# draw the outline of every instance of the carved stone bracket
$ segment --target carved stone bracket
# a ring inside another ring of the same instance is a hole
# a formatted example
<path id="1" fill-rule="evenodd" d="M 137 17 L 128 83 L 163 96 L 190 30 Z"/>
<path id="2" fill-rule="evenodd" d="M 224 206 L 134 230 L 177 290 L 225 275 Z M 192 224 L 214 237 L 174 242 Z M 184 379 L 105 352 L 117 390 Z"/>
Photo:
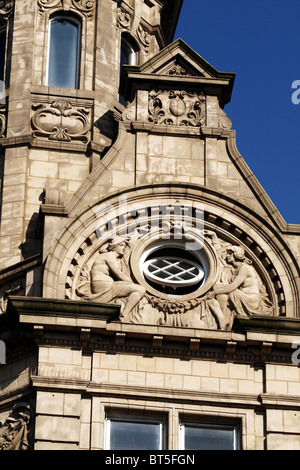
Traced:
<path id="1" fill-rule="evenodd" d="M 11 14 L 13 10 L 14 6 L 14 0 L 4 0 L 0 1 L 0 17 L 9 17 Z"/>
<path id="2" fill-rule="evenodd" d="M 66 11 L 73 9 L 77 10 L 89 19 L 92 19 L 94 13 L 96 2 L 95 0 L 38 0 L 38 5 L 40 13 L 56 8 L 62 8 Z"/>
<path id="3" fill-rule="evenodd" d="M 206 99 L 203 93 L 173 90 L 169 91 L 153 90 L 149 94 L 149 121 L 155 124 L 162 124 L 180 126 L 187 126 L 200 127 L 205 124 L 205 119 Z"/>
<path id="4" fill-rule="evenodd" d="M 34 111 L 31 122 L 32 122 L 33 137 L 37 138 L 38 137 L 46 138 L 52 141 L 68 142 L 75 141 L 79 141 L 85 144 L 89 142 L 90 138 L 91 122 L 91 107 L 86 105 L 82 106 L 72 102 L 58 99 L 50 103 L 33 103 L 32 107 Z"/>

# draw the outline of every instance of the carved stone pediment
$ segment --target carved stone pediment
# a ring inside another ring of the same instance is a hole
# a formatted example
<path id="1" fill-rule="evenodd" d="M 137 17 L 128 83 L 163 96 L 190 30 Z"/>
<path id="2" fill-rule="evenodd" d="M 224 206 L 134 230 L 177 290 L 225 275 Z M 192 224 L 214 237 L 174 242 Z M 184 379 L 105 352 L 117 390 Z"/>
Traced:
<path id="1" fill-rule="evenodd" d="M 197 68 L 187 61 L 179 54 L 174 58 L 165 64 L 157 69 L 155 72 L 164 75 L 177 76 L 186 77 L 205 77 L 204 73 L 201 69 Z"/>
<path id="2" fill-rule="evenodd" d="M 124 79 L 121 84 L 121 94 L 132 102 L 134 98 L 132 90 L 145 90 L 145 87 L 152 89 L 178 89 L 178 76 L 182 77 L 181 84 L 182 89 L 189 90 L 197 90 L 198 93 L 217 97 L 221 109 L 228 103 L 230 96 L 234 80 L 234 74 L 220 72 L 212 66 L 180 39 L 178 39 L 149 60 L 145 62 L 140 66 L 132 67 L 134 66 L 123 67 Z M 137 40 L 144 42 L 143 47 L 145 51 L 150 43 L 151 35 L 144 35 L 145 30 L 139 29 L 137 33 Z"/>

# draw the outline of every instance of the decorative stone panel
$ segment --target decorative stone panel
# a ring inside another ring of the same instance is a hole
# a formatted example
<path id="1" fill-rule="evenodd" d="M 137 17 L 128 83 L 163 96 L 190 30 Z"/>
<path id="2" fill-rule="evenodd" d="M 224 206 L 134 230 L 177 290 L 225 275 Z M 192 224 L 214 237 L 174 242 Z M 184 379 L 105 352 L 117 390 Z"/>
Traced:
<path id="1" fill-rule="evenodd" d="M 162 124 L 180 126 L 187 126 L 200 127 L 205 124 L 206 99 L 204 93 L 193 92 L 181 90 L 151 90 L 149 93 L 149 121 L 155 124 Z"/>
<path id="2" fill-rule="evenodd" d="M 51 143 L 61 143 L 76 144 L 80 143 L 86 145 L 91 141 L 92 104 L 92 100 L 77 100 L 70 97 L 53 97 L 48 100 L 42 96 L 34 96 L 32 104 L 32 112 L 31 123 L 33 140 L 47 141 Z"/>

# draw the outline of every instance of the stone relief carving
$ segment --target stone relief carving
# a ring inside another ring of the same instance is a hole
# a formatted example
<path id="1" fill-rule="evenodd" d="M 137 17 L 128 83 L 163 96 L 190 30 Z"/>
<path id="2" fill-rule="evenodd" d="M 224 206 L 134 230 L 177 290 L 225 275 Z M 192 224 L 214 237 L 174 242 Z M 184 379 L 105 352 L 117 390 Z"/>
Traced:
<path id="1" fill-rule="evenodd" d="M 32 106 L 35 112 L 32 117 L 32 121 L 33 137 L 47 137 L 49 140 L 70 142 L 71 141 L 80 141 L 87 144 L 89 140 L 90 124 L 90 116 L 91 112 L 90 108 L 86 106 L 74 105 L 68 101 L 60 100 L 55 100 L 51 104 L 37 103 Z"/>
<path id="2" fill-rule="evenodd" d="M 30 450 L 31 446 L 28 439 L 28 434 L 33 423 L 33 411 L 31 405 L 27 403 L 20 402 L 20 403 L 15 404 L 9 415 L 6 420 L 2 425 L 0 422 L 0 450 Z"/>
<path id="3" fill-rule="evenodd" d="M 8 300 L 8 296 L 16 294 L 21 295 L 25 295 L 25 277 L 23 280 L 23 278 L 8 284 L 6 284 L 0 288 L 0 315 L 6 312 L 6 309 Z"/>
<path id="4" fill-rule="evenodd" d="M 136 32 L 136 36 L 145 53 L 148 54 L 150 48 L 151 42 L 151 36 L 148 31 L 145 30 L 142 25 L 139 25 Z"/>
<path id="5" fill-rule="evenodd" d="M 269 315 L 273 315 L 273 306 L 268 297 L 266 289 L 252 263 L 246 256 L 244 248 L 240 246 L 236 246 L 232 245 L 227 247 L 222 251 L 220 259 L 221 269 L 220 279 L 213 287 L 212 291 L 208 293 L 203 301 L 202 310 L 202 317 L 208 317 L 212 315 L 218 323 L 220 329 L 229 330 L 231 329 L 235 315 L 237 314 L 244 317 L 250 317 L 256 314 Z"/>
<path id="6" fill-rule="evenodd" d="M 149 121 L 155 124 L 162 124 L 180 126 L 186 126 L 201 127 L 205 122 L 205 108 L 206 100 L 204 94 L 195 92 L 179 91 L 175 90 L 167 91 L 169 90 L 162 91 L 152 90 L 149 94 Z"/>
<path id="7" fill-rule="evenodd" d="M 186 71 L 184 67 L 183 67 L 175 60 L 173 65 L 168 72 L 169 75 L 182 76 L 190 76 L 190 74 Z"/>
<path id="8" fill-rule="evenodd" d="M 128 240 L 118 236 L 109 241 L 105 248 L 101 249 L 93 264 L 89 272 L 86 271 L 82 272 L 80 283 L 76 292 L 78 296 L 86 300 L 103 302 L 104 303 L 113 302 L 121 305 L 120 318 L 123 321 L 128 321 L 133 310 L 145 295 L 145 288 L 139 285 L 134 283 L 128 274 L 128 264 L 125 256 L 128 246 Z"/>
<path id="9" fill-rule="evenodd" d="M 2 138 L 5 136 L 6 128 L 6 107 L 7 106 L 4 105 L 0 106 L 0 138 Z"/>
<path id="10" fill-rule="evenodd" d="M 130 26 L 131 16 L 131 14 L 123 9 L 122 7 L 118 7 L 117 10 L 117 28 L 119 29 L 123 29 L 128 30 Z"/>
<path id="11" fill-rule="evenodd" d="M 94 10 L 95 8 L 96 0 L 38 0 L 38 5 L 40 13 L 55 8 L 62 8 L 67 11 L 74 8 L 83 14 L 90 20 L 93 16 Z"/>
<path id="12" fill-rule="evenodd" d="M 86 266 L 82 271 L 76 293 L 79 299 L 106 303 L 113 302 L 121 305 L 120 321 L 125 322 L 152 324 L 176 327 L 195 327 L 211 329 L 231 330 L 235 316 L 250 317 L 255 314 L 268 315 L 274 315 L 274 306 L 270 300 L 265 286 L 258 272 L 246 255 L 243 247 L 220 240 L 214 232 L 204 229 L 203 235 L 216 254 L 217 265 L 215 270 L 218 274 L 212 286 L 200 296 L 183 296 L 155 295 L 147 289 L 147 281 L 143 285 L 137 284 L 132 275 L 129 261 L 136 239 L 136 234 L 129 238 L 117 237 L 102 248 L 90 267 Z"/>
<path id="13" fill-rule="evenodd" d="M 0 3 L 0 16 L 8 16 L 12 13 L 14 5 L 14 1 L 12 0 L 1 0 Z"/>

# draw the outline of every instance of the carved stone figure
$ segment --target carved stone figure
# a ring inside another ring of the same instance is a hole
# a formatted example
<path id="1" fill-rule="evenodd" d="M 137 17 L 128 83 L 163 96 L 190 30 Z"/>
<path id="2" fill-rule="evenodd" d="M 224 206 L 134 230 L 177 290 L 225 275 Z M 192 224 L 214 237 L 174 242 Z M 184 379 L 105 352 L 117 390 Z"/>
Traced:
<path id="1" fill-rule="evenodd" d="M 125 252 L 128 245 L 128 240 L 117 235 L 115 238 L 111 240 L 104 251 L 100 250 L 99 254 L 95 260 L 89 273 L 83 273 L 82 280 L 76 291 L 77 295 L 86 300 L 106 303 L 113 302 L 121 305 L 120 319 L 123 321 L 129 321 L 129 315 L 136 305 L 141 301 L 145 294 L 144 287 L 134 283 L 126 272 L 127 268 L 124 259 Z"/>
<path id="2" fill-rule="evenodd" d="M 6 420 L 2 426 L 0 422 L 0 450 L 30 450 L 30 445 L 28 441 L 28 433 L 32 424 L 32 410 L 30 405 L 26 403 L 17 403 L 13 408 L 11 412 Z"/>
<path id="3" fill-rule="evenodd" d="M 239 246 L 231 246 L 225 249 L 225 259 L 227 266 L 222 271 L 221 278 L 221 282 L 215 284 L 212 291 L 206 297 L 207 303 L 210 309 L 217 319 L 221 329 L 231 329 L 235 314 L 247 317 L 256 314 L 271 315 L 273 312 L 273 305 L 269 300 L 264 286 L 258 274 L 252 265 L 251 261 L 247 259 L 243 248 Z"/>
<path id="4" fill-rule="evenodd" d="M 25 284 L 25 279 L 22 278 L 11 283 L 7 284 L 6 284 L 0 288 L 0 315 L 5 313 L 6 311 L 7 304 L 9 295 L 24 295 L 25 291 L 24 287 L 26 283 Z"/>

